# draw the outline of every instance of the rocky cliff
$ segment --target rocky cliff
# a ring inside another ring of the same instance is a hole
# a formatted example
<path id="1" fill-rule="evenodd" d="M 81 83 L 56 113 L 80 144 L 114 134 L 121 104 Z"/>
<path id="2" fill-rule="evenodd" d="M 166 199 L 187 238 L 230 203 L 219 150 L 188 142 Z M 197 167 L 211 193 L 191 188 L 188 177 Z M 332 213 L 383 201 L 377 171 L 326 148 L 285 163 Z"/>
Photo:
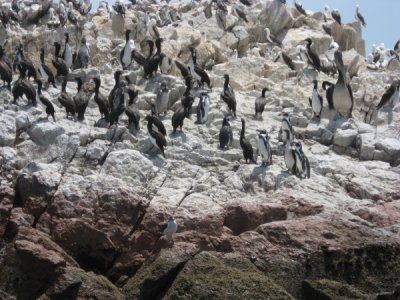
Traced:
<path id="1" fill-rule="evenodd" d="M 12 94 L 5 88 L 0 88 L 0 180 L 0 298 L 9 299 L 400 299 L 400 140 L 400 105 L 392 111 L 377 111 L 375 107 L 388 85 L 399 76 L 398 70 L 368 70 L 360 54 L 364 51 L 361 36 L 350 26 L 339 27 L 332 23 L 333 34 L 343 53 L 354 95 L 353 119 L 333 118 L 330 110 L 325 106 L 320 121 L 313 119 L 308 100 L 312 91 L 312 80 L 336 82 L 337 78 L 313 70 L 298 58 L 296 48 L 305 38 L 312 37 L 316 51 L 322 58 L 333 40 L 321 27 L 321 13 L 308 12 L 308 16 L 301 16 L 294 8 L 279 1 L 272 1 L 245 8 L 248 24 L 230 12 L 222 22 L 213 6 L 210 19 L 208 2 L 137 6 L 127 10 L 125 17 L 109 14 L 101 10 L 66 27 L 48 28 L 46 16 L 36 25 L 22 26 L 13 24 L 2 30 L 9 40 L 4 47 L 11 57 L 14 46 L 23 41 L 26 54 L 37 64 L 39 48 L 45 46 L 46 62 L 51 65 L 54 41 L 62 42 L 65 31 L 70 34 L 72 47 L 77 50 L 82 35 L 89 41 L 92 60 L 91 69 L 71 71 L 70 76 L 101 76 L 101 93 L 108 95 L 114 84 L 113 72 L 120 67 L 119 55 L 124 43 L 124 30 L 131 29 L 135 34 L 136 49 L 147 35 L 140 26 L 144 8 L 152 17 L 158 11 L 163 16 L 168 9 L 179 16 L 172 24 L 160 23 L 157 28 L 164 39 L 163 50 L 171 59 L 177 59 L 186 64 L 189 59 L 188 46 L 196 47 L 199 65 L 207 69 L 214 88 L 209 92 L 211 107 L 206 125 L 195 124 L 195 113 L 184 121 L 183 131 L 172 135 L 171 116 L 179 108 L 185 85 L 179 70 L 174 67 L 170 74 L 158 74 L 150 79 L 143 79 L 143 69 L 135 64 L 129 75 L 139 92 L 138 104 L 141 117 L 140 131 L 134 135 L 128 127 L 128 117 L 123 114 L 118 125 L 99 127 L 100 112 L 95 102 L 90 100 L 83 122 L 68 118 L 58 99 L 60 86 L 42 91 L 56 107 L 56 122 L 45 119 L 44 107 L 28 105 L 25 98 L 14 105 Z M 289 113 L 297 139 L 301 141 L 311 166 L 311 179 L 299 178 L 287 172 L 283 156 L 284 148 L 279 133 L 283 112 Z M 167 145 L 164 158 L 150 143 L 145 120 L 162 81 L 168 82 L 170 110 L 162 120 L 167 129 Z M 272 164 L 264 168 L 258 156 L 258 164 L 245 164 L 239 143 L 240 118 L 247 120 L 246 137 L 256 149 L 258 128 L 268 130 L 272 151 Z M 229 74 L 237 99 L 237 117 L 229 119 L 234 135 L 230 150 L 220 151 L 218 137 L 223 117 L 229 113 L 226 104 L 220 98 L 224 74 Z M 296 65 L 296 72 L 274 57 L 281 51 L 279 46 L 266 40 L 264 27 L 269 27 Z M 172 245 L 160 233 L 161 225 L 173 214 L 179 226 Z M 254 118 L 254 101 L 264 87 L 268 87 L 267 103 L 261 120 Z M 68 81 L 67 93 L 76 95 L 76 83 Z"/>

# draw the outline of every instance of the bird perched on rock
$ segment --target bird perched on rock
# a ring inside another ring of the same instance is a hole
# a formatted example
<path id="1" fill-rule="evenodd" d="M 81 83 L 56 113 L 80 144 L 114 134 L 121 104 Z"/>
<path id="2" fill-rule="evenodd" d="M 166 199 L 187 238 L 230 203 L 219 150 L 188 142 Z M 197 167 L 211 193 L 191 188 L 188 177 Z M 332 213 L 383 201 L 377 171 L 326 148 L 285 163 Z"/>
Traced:
<path id="1" fill-rule="evenodd" d="M 46 109 L 45 109 L 47 116 L 47 120 L 51 114 L 54 121 L 55 122 L 56 122 L 55 117 L 55 110 L 53 105 L 50 100 L 45 97 L 41 92 L 42 86 L 42 82 L 41 80 L 37 80 L 37 87 L 38 97 L 41 102 L 46 106 Z"/>
<path id="2" fill-rule="evenodd" d="M 312 97 L 310 98 L 309 99 L 310 106 L 312 107 L 314 117 L 316 117 L 321 118 L 321 114 L 323 106 L 323 100 L 322 96 L 318 93 L 318 82 L 317 80 L 313 80 L 313 86 Z"/>
<path id="3" fill-rule="evenodd" d="M 286 138 L 289 139 L 290 142 L 292 142 L 294 138 L 294 133 L 289 117 L 288 113 L 284 113 L 283 116 L 281 127 L 281 134 L 283 142 L 287 141 L 286 140 Z M 289 133 L 285 134 L 283 134 L 287 131 Z"/>
<path id="4" fill-rule="evenodd" d="M 296 0 L 295 0 L 294 4 L 296 9 L 302 14 L 306 16 L 307 16 L 307 13 L 306 12 L 302 6 L 302 4 Z"/>
<path id="5" fill-rule="evenodd" d="M 243 155 L 246 162 L 247 164 L 248 162 L 248 161 L 256 164 L 256 160 L 254 158 L 254 152 L 251 144 L 245 137 L 245 120 L 243 117 L 241 120 L 242 126 L 242 128 L 240 136 L 240 145 L 243 151 Z"/>
<path id="6" fill-rule="evenodd" d="M 151 142 L 153 146 L 159 149 L 164 157 L 165 157 L 164 149 L 167 145 L 166 138 L 165 140 L 165 135 L 160 132 L 153 127 L 153 120 L 152 116 L 148 115 L 147 115 L 145 119 L 148 123 L 147 124 L 148 134 Z"/>
<path id="7" fill-rule="evenodd" d="M 285 147 L 284 160 L 289 173 L 290 171 L 292 174 L 296 174 L 296 157 L 295 150 L 291 141 L 290 140 L 290 135 L 289 130 L 284 130 L 282 135 L 286 136 L 284 140 L 286 141 L 284 143 Z"/>
<path id="8" fill-rule="evenodd" d="M 207 93 L 203 92 L 202 92 L 200 96 L 199 105 L 198 103 L 197 112 L 197 123 L 199 124 L 203 124 L 207 122 L 209 110 L 210 108 L 209 96 Z"/>
<path id="9" fill-rule="evenodd" d="M 92 79 L 94 80 L 95 86 L 95 91 L 94 99 L 99 108 L 99 110 L 101 117 L 104 117 L 108 122 L 109 110 L 109 104 L 107 98 L 101 93 L 100 92 L 101 79 L 96 77 Z"/>
<path id="10" fill-rule="evenodd" d="M 302 177 L 304 173 L 306 178 L 310 178 L 310 166 L 309 161 L 305 154 L 304 154 L 302 150 L 302 146 L 300 142 L 296 142 L 295 145 L 296 169 L 297 176 Z"/>
<path id="11" fill-rule="evenodd" d="M 267 88 L 263 88 L 262 91 L 261 96 L 257 97 L 255 100 L 255 118 L 258 119 L 262 119 L 262 114 L 264 110 L 264 108 L 267 102 L 266 95 L 265 95 L 268 90 L 269 92 L 269 89 Z"/>
<path id="12" fill-rule="evenodd" d="M 77 76 L 76 81 L 78 86 L 77 90 L 78 90 L 77 94 L 73 98 L 75 105 L 78 120 L 80 121 L 84 120 L 84 115 L 86 111 L 86 109 L 89 103 L 89 101 L 91 97 L 91 92 L 86 91 L 83 86 L 83 82 L 82 78 L 78 77 Z"/>
<path id="13" fill-rule="evenodd" d="M 162 235 L 165 235 L 167 238 L 169 242 L 173 242 L 172 238 L 174 233 L 177 231 L 177 226 L 178 228 L 176 221 L 173 216 L 170 216 L 167 223 L 163 225 L 162 229 L 161 230 Z"/>
<path id="14" fill-rule="evenodd" d="M 379 103 L 376 107 L 377 109 L 381 109 L 382 107 L 387 106 L 393 107 L 397 104 L 399 103 L 399 94 L 400 80 L 394 80 L 392 84 L 390 86 L 385 92 L 381 98 L 381 99 Z"/>
<path id="15" fill-rule="evenodd" d="M 267 165 L 272 163 L 272 155 L 271 148 L 269 142 L 269 138 L 268 134 L 266 130 L 258 130 L 259 134 L 258 135 L 258 152 L 260 155 L 262 159 L 262 166 L 267 166 Z"/>
<path id="16" fill-rule="evenodd" d="M 341 15 L 338 9 L 336 7 L 331 13 L 332 18 L 340 25 L 342 24 L 341 21 Z"/>
<path id="17" fill-rule="evenodd" d="M 80 48 L 77 55 L 77 59 L 79 68 L 86 68 L 89 66 L 91 59 L 89 49 L 89 47 L 87 43 L 86 38 L 82 38 Z"/>
<path id="18" fill-rule="evenodd" d="M 364 18 L 362 14 L 361 14 L 359 9 L 359 5 L 357 3 L 356 8 L 356 12 L 355 16 L 356 20 L 358 20 L 362 25 L 362 26 L 366 27 L 366 23 Z"/>
<path id="19" fill-rule="evenodd" d="M 222 93 L 220 95 L 221 99 L 227 104 L 230 111 L 233 116 L 236 117 L 236 111 L 237 101 L 236 103 L 235 93 L 231 85 L 230 84 L 230 79 L 228 74 L 225 74 L 224 76 L 225 82 L 224 80 L 224 85 Z"/>
<path id="20" fill-rule="evenodd" d="M 134 41 L 130 38 L 131 30 L 127 29 L 125 35 L 125 45 L 121 52 L 120 57 L 121 64 L 124 70 L 128 68 L 131 64 L 133 58 L 132 56 L 132 52 L 135 48 L 135 46 Z"/>
<path id="21" fill-rule="evenodd" d="M 229 123 L 228 117 L 224 116 L 222 126 L 219 133 L 219 135 L 220 149 L 224 150 L 229 148 L 232 144 L 233 140 L 233 135 L 232 130 Z"/>
<path id="22" fill-rule="evenodd" d="M 73 100 L 70 96 L 66 91 L 67 82 L 67 78 L 65 77 L 64 76 L 62 83 L 60 97 L 59 95 L 58 100 L 63 107 L 65 107 L 67 115 L 67 119 L 69 115 L 70 115 L 75 118 L 76 108 L 75 102 Z"/>
<path id="23" fill-rule="evenodd" d="M 64 49 L 61 58 L 64 60 L 66 65 L 68 69 L 71 68 L 73 61 L 73 57 L 72 50 L 69 44 L 69 33 L 65 33 L 65 38 Z"/>
<path id="24" fill-rule="evenodd" d="M 169 107 L 169 92 L 168 88 L 167 83 L 166 81 L 163 81 L 157 94 L 157 96 L 155 100 L 155 111 L 156 115 L 163 113 L 166 115 Z"/>
<path id="25" fill-rule="evenodd" d="M 47 85 L 46 87 L 47 89 L 51 82 L 53 86 L 55 88 L 56 88 L 54 75 L 49 67 L 45 64 L 44 57 L 44 48 L 41 48 L 40 51 L 40 61 L 39 72 L 41 76 L 41 78 L 45 81 L 47 81 Z"/>
<path id="26" fill-rule="evenodd" d="M 307 42 L 307 46 L 308 62 L 313 66 L 315 70 L 320 71 L 321 69 L 321 63 L 318 55 L 311 47 L 312 43 L 313 43 L 311 39 L 309 38 L 308 37 L 305 41 Z"/>

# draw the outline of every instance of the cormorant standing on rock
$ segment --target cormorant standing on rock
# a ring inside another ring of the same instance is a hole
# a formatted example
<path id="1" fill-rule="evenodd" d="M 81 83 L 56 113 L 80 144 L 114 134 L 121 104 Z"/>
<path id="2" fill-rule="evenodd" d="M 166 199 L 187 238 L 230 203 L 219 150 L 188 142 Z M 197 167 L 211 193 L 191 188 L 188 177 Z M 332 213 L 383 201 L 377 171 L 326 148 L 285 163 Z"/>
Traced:
<path id="1" fill-rule="evenodd" d="M 246 162 L 247 164 L 249 160 L 251 162 L 252 162 L 256 164 L 256 162 L 254 158 L 254 152 L 252 146 L 249 141 L 245 138 L 245 121 L 243 117 L 241 120 L 242 126 L 242 130 L 240 136 L 240 145 L 243 151 L 243 155 Z"/>

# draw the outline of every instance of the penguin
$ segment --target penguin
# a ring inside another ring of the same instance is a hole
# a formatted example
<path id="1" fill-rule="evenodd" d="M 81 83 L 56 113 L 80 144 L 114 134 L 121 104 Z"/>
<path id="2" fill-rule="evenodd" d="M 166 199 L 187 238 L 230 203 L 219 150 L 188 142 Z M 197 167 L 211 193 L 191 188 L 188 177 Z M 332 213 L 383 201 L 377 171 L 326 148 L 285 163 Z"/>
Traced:
<path id="1" fill-rule="evenodd" d="M 69 34 L 67 33 L 65 33 L 65 40 L 64 49 L 61 57 L 62 57 L 63 61 L 64 60 L 67 67 L 69 69 L 71 68 L 73 60 L 72 51 L 72 50 L 69 44 Z"/>
<path id="2" fill-rule="evenodd" d="M 94 99 L 99 108 L 99 111 L 102 118 L 104 117 L 108 122 L 109 120 L 109 104 L 107 98 L 102 94 L 99 91 L 101 83 L 101 79 L 96 77 L 92 79 L 93 80 L 95 84 L 94 97 Z"/>
<path id="3" fill-rule="evenodd" d="M 56 76 L 62 76 L 66 77 L 68 75 L 69 71 L 69 70 L 65 62 L 59 55 L 61 47 L 61 45 L 57 42 L 55 42 L 54 45 L 55 49 L 55 53 L 54 58 L 52 61 L 52 63 L 56 70 L 57 71 Z"/>
<path id="4" fill-rule="evenodd" d="M 309 63 L 316 69 L 314 70 L 320 71 L 321 69 L 321 63 L 318 55 L 311 49 L 312 41 L 309 37 L 305 40 L 307 43 L 307 51 Z"/>
<path id="5" fill-rule="evenodd" d="M 56 122 L 55 117 L 55 110 L 53 105 L 50 100 L 45 97 L 41 92 L 42 85 L 42 81 L 38 79 L 37 84 L 37 91 L 39 100 L 46 106 L 46 109 L 45 109 L 47 116 L 47 121 L 50 115 L 51 115 L 54 121 L 55 122 Z"/>
<path id="6" fill-rule="evenodd" d="M 204 124 L 207 122 L 209 110 L 210 109 L 209 96 L 207 93 L 203 92 L 202 92 L 200 96 L 199 105 L 198 103 L 197 112 L 197 123 L 200 124 Z"/>
<path id="7" fill-rule="evenodd" d="M 258 119 L 262 119 L 262 114 L 264 110 L 265 106 L 267 102 L 266 95 L 265 95 L 268 90 L 269 92 L 269 89 L 267 88 L 263 88 L 262 91 L 261 96 L 257 97 L 255 100 L 255 118 Z"/>
<path id="8" fill-rule="evenodd" d="M 74 100 L 77 115 L 77 119 L 80 121 L 84 121 L 84 115 L 90 99 L 91 97 L 91 93 L 89 93 L 83 89 L 83 83 L 82 78 L 78 77 L 77 76 L 76 81 L 78 86 L 77 90 L 77 94 L 73 97 L 73 102 Z"/>
<path id="9" fill-rule="evenodd" d="M 76 106 L 74 101 L 73 100 L 66 91 L 67 82 L 67 78 L 65 76 L 62 82 L 60 97 L 59 95 L 58 100 L 63 107 L 65 107 L 67 115 L 66 117 L 69 118 L 67 117 L 71 114 L 72 117 L 75 117 L 76 110 Z"/>
<path id="10" fill-rule="evenodd" d="M 197 80 L 199 87 L 203 87 L 205 82 L 209 88 L 210 89 L 212 89 L 211 84 L 211 82 L 209 76 L 206 71 L 205 71 L 197 65 L 197 55 L 195 49 L 192 47 L 190 47 L 191 55 L 191 59 L 189 62 L 189 69 L 194 79 Z"/>
<path id="11" fill-rule="evenodd" d="M 239 5 L 235 5 L 232 7 L 232 11 L 240 18 L 238 19 L 241 19 L 247 23 L 248 23 L 248 20 L 245 12 L 243 8 Z"/>
<path id="12" fill-rule="evenodd" d="M 220 150 L 221 148 L 221 150 L 230 149 L 228 148 L 232 145 L 233 139 L 233 135 L 232 130 L 228 121 L 228 117 L 224 116 L 222 126 L 219 133 Z"/>
<path id="13" fill-rule="evenodd" d="M 308 159 L 302 150 L 302 146 L 300 142 L 296 142 L 295 145 L 296 168 L 296 172 L 299 177 L 303 177 L 302 176 L 304 172 L 306 178 L 310 178 L 310 165 Z"/>
<path id="14" fill-rule="evenodd" d="M 294 174 L 296 173 L 296 156 L 295 151 L 291 142 L 290 141 L 289 136 L 290 138 L 290 134 L 289 130 L 284 130 L 282 134 L 286 136 L 285 141 L 285 149 L 284 158 L 286 166 L 288 170 L 289 173 L 290 171 L 293 175 Z"/>
<path id="15" fill-rule="evenodd" d="M 285 113 L 283 115 L 282 122 L 282 126 L 281 130 L 282 136 L 282 140 L 285 144 L 286 139 L 290 140 L 288 141 L 291 142 L 292 142 L 294 138 L 294 134 L 292 125 L 290 122 L 289 118 L 289 114 Z M 285 134 L 285 131 L 288 131 L 288 134 Z"/>
<path id="16" fill-rule="evenodd" d="M 268 134 L 266 130 L 259 130 L 258 139 L 258 151 L 262 159 L 262 166 L 264 167 L 272 163 L 272 155 L 271 148 L 269 142 L 269 138 Z"/>
<path id="17" fill-rule="evenodd" d="M 163 81 L 157 94 L 157 96 L 155 100 L 155 111 L 158 116 L 160 113 L 164 113 L 164 117 L 166 115 L 169 107 L 169 92 L 168 88 L 167 83 L 166 81 Z"/>
<path id="18" fill-rule="evenodd" d="M 87 43 L 86 38 L 82 38 L 80 48 L 77 55 L 78 64 L 79 68 L 87 68 L 90 63 L 91 59 L 89 51 L 89 48 Z"/>
<path id="19" fill-rule="evenodd" d="M 312 107 L 314 117 L 321 118 L 321 116 L 323 105 L 323 100 L 322 96 L 318 93 L 318 82 L 317 80 L 313 80 L 313 86 L 312 97 L 310 98 L 309 99 L 310 106 Z"/>
<path id="20" fill-rule="evenodd" d="M 224 80 L 224 85 L 222 93 L 220 95 L 221 99 L 227 104 L 230 111 L 235 118 L 236 116 L 236 108 L 237 104 L 234 91 L 229 82 L 230 82 L 230 79 L 228 74 L 225 74 L 224 76 L 225 82 Z"/>
<path id="21" fill-rule="evenodd" d="M 121 64 L 124 70 L 126 70 L 130 65 L 132 61 L 132 52 L 135 48 L 134 42 L 130 37 L 131 30 L 127 29 L 125 35 L 125 41 L 126 39 L 125 45 L 121 52 L 120 57 Z"/>
<path id="22" fill-rule="evenodd" d="M 243 151 L 243 155 L 246 162 L 247 163 L 249 161 L 256 164 L 256 162 L 254 158 L 254 152 L 251 144 L 245 137 L 245 119 L 243 118 L 241 119 L 242 127 L 242 128 L 240 136 L 240 145 Z"/>
<path id="23" fill-rule="evenodd" d="M 162 235 L 168 236 L 167 237 L 167 238 L 169 242 L 173 242 L 172 237 L 172 236 L 177 230 L 177 224 L 173 216 L 170 216 L 167 223 L 163 225 L 162 230 L 161 228 Z"/>
<path id="24" fill-rule="evenodd" d="M 167 145 L 166 139 L 164 135 L 157 131 L 153 129 L 153 125 L 151 116 L 149 115 L 147 115 L 145 119 L 148 123 L 147 122 L 147 127 L 150 140 L 153 145 L 160 150 L 164 158 L 165 158 L 165 154 L 164 149 Z"/>
<path id="25" fill-rule="evenodd" d="M 43 80 L 47 81 L 47 89 L 51 82 L 53 86 L 55 88 L 56 88 L 54 75 L 49 67 L 45 64 L 44 57 L 44 48 L 41 48 L 40 51 L 40 66 L 38 70 Z"/>
<path id="26" fill-rule="evenodd" d="M 399 91 L 400 81 L 398 80 L 394 80 L 392 84 L 390 86 L 385 92 L 381 98 L 381 99 L 379 103 L 376 107 L 378 110 L 385 106 L 387 106 L 394 107 L 398 102 L 399 104 Z"/>
<path id="27" fill-rule="evenodd" d="M 67 17 L 70 23 L 74 25 L 77 25 L 77 18 L 73 10 L 74 8 L 73 9 L 73 4 L 72 2 L 68 2 L 69 8 L 68 7 Z"/>
<path id="28" fill-rule="evenodd" d="M 65 7 L 63 3 L 59 3 L 58 11 L 59 21 L 60 19 L 60 24 L 61 26 L 65 26 L 66 24 L 67 18 L 68 20 L 66 9 L 65 11 Z"/>
<path id="29" fill-rule="evenodd" d="M 354 103 L 353 95 L 351 87 L 346 81 L 346 75 L 343 63 L 342 54 L 340 51 L 336 51 L 334 57 L 335 55 L 335 60 L 337 67 L 339 73 L 337 82 L 333 88 L 331 100 L 328 99 L 328 103 L 330 100 L 335 110 L 340 116 L 351 118 L 352 116 L 352 111 Z"/>
<path id="30" fill-rule="evenodd" d="M 125 16 L 126 9 L 125 6 L 124 2 L 121 0 L 117 0 L 112 6 L 112 7 L 116 13 L 120 15 Z"/>

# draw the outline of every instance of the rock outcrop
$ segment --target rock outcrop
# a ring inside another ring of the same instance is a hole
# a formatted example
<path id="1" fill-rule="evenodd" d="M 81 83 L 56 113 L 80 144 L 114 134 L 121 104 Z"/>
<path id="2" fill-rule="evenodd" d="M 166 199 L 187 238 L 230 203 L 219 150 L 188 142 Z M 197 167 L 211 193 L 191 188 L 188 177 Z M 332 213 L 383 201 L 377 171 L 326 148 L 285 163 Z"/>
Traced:
<path id="1" fill-rule="evenodd" d="M 5 87 L 0 90 L 0 298 L 11 299 L 268 299 L 398 299 L 400 271 L 400 177 L 399 106 L 377 110 L 376 106 L 386 89 L 398 75 L 392 67 L 378 71 L 368 70 L 363 58 L 364 46 L 357 24 L 345 25 L 330 24 L 333 36 L 326 35 L 321 26 L 321 13 L 301 15 L 288 4 L 276 0 L 256 3 L 246 11 L 249 23 L 230 13 L 216 16 L 216 8 L 212 7 L 213 16 L 204 15 L 209 3 L 171 3 L 167 6 L 145 5 L 149 15 L 161 17 L 156 26 L 164 39 L 163 51 L 172 61 L 172 72 L 144 79 L 142 68 L 135 63 L 121 77 L 139 92 L 136 104 L 140 117 L 138 133 L 131 133 L 128 115 L 122 113 L 117 124 L 111 125 L 101 116 L 96 102 L 91 97 L 82 122 L 68 116 L 59 101 L 60 82 L 41 91 L 55 106 L 56 123 L 46 119 L 45 107 L 39 100 L 36 107 L 29 105 L 24 96 L 14 105 L 12 93 Z M 90 68 L 71 70 L 66 90 L 72 97 L 77 93 L 75 77 L 85 78 L 87 90 L 93 90 L 92 78 L 101 78 L 100 92 L 108 97 L 114 85 L 114 72 L 121 68 L 119 54 L 124 45 L 124 29 L 131 29 L 136 49 L 146 55 L 148 50 L 142 42 L 150 32 L 143 22 L 145 16 L 140 9 L 128 5 L 125 16 L 114 14 L 109 17 L 106 7 L 87 17 L 78 16 L 78 26 L 68 23 L 53 30 L 47 27 L 46 16 L 36 25 L 12 22 L 0 32 L 10 40 L 3 47 L 10 58 L 14 54 L 12 47 L 23 41 L 25 53 L 37 65 L 39 48 L 45 47 L 46 63 L 51 65 L 54 41 L 63 42 L 65 32 L 69 32 L 71 48 L 78 50 L 82 36 L 86 36 L 92 57 Z M 323 58 L 333 40 L 339 43 L 354 96 L 353 119 L 338 118 L 327 106 L 325 91 L 321 89 L 324 105 L 320 119 L 315 119 L 309 103 L 314 79 L 336 83 L 337 78 L 314 70 L 299 58 L 296 47 L 308 37 L 313 39 L 315 51 Z M 191 91 L 196 96 L 189 119 L 185 118 L 182 130 L 172 134 L 172 115 L 179 110 L 186 87 L 180 71 L 173 61 L 178 60 L 186 66 L 189 61 L 189 47 L 196 47 L 198 64 L 209 72 L 212 89 L 208 90 L 210 110 L 205 124 L 198 124 L 195 117 L 201 90 L 196 84 Z M 284 159 L 285 148 L 282 142 L 281 123 L 283 113 L 289 113 L 296 141 L 300 141 L 311 166 L 311 179 L 301 178 L 288 171 Z M 167 129 L 165 159 L 149 139 L 146 119 L 163 81 L 169 89 L 168 113 L 159 117 Z M 265 129 L 268 133 L 273 162 L 265 168 L 256 150 L 256 164 L 245 164 L 240 143 L 241 117 L 246 120 L 246 138 L 257 150 L 258 130 Z M 236 93 L 237 116 L 229 119 L 234 139 L 228 150 L 219 149 L 219 134 L 224 116 L 230 115 L 227 105 L 220 99 L 225 74 L 230 74 L 230 83 Z M 254 103 L 264 87 L 268 88 L 265 108 L 261 119 L 255 118 Z M 173 215 L 178 225 L 172 241 L 162 235 L 161 227 Z M 296 72 L 275 57 L 282 49 L 295 61 Z M 268 42 L 264 34 L 267 26 L 278 42 Z M 18 77 L 16 72 L 13 76 L 13 87 Z"/>

